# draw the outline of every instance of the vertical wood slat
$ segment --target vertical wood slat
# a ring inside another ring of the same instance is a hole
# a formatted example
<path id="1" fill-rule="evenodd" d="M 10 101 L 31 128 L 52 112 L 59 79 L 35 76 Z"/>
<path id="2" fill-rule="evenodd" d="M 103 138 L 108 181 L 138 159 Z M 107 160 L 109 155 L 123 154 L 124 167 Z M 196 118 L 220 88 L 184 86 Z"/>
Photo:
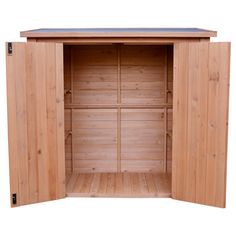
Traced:
<path id="1" fill-rule="evenodd" d="M 121 109 L 119 106 L 117 109 L 117 171 L 120 172 L 121 172 Z M 119 45 L 117 45 L 117 103 L 120 104 L 121 104 L 121 46 Z"/>
<path id="2" fill-rule="evenodd" d="M 27 126 L 27 117 L 26 94 L 26 69 L 25 65 L 26 55 L 26 49 L 24 45 L 17 47 L 14 44 L 13 49 L 15 54 L 8 57 L 11 57 L 13 65 L 12 67 L 13 71 L 13 78 L 17 78 L 16 80 L 12 80 L 15 91 L 15 96 L 14 107 L 12 112 L 15 112 L 15 129 L 11 135 L 16 137 L 15 143 L 16 147 L 12 147 L 18 149 L 13 158 L 17 159 L 17 164 L 15 172 L 18 172 L 17 179 L 18 185 L 18 191 L 19 203 L 29 201 L 29 193 L 28 158 L 27 152 L 28 152 Z M 8 92 L 11 93 L 11 87 Z M 20 169 L 20 173 L 16 170 Z M 10 162 L 12 165 L 13 160 Z M 11 138 L 9 134 L 10 140 Z M 8 115 L 11 116 L 11 114 Z M 11 123 L 8 124 L 11 125 Z M 8 148 L 11 149 L 11 147 Z"/>
<path id="3" fill-rule="evenodd" d="M 16 91 L 15 80 L 9 78 L 14 78 L 15 76 L 16 68 L 15 64 L 15 60 L 12 56 L 8 56 L 7 53 L 6 53 L 7 75 L 7 92 L 8 114 L 8 134 L 14 134 L 15 132 L 15 135 L 8 135 L 9 160 L 9 164 L 10 168 L 9 170 L 10 176 L 10 183 L 11 181 L 10 190 L 11 194 L 20 192 L 20 189 L 18 185 L 19 180 L 18 167 L 18 162 L 19 158 L 17 158 L 17 138 L 16 131 L 17 133 L 16 102 Z M 12 47 L 16 54 L 15 48 L 15 45 L 13 44 Z M 8 46 L 6 42 L 6 51 L 7 52 L 8 48 L 7 49 Z M 18 201 L 18 205 L 22 202 Z"/>
<path id="4" fill-rule="evenodd" d="M 74 54 L 72 48 L 70 48 L 70 66 L 71 70 L 70 72 L 71 80 L 70 84 L 71 82 L 71 104 L 75 103 L 74 102 L 74 83 L 73 85 L 74 79 L 73 81 L 74 75 L 74 67 L 73 69 L 74 61 L 74 56 L 73 56 Z M 74 150 L 73 152 L 74 148 L 73 129 L 74 131 L 73 126 L 73 109 L 71 109 L 71 129 L 72 127 L 71 132 L 71 172 L 73 173 L 75 169 L 75 165 L 74 162 L 75 164 Z"/>
<path id="5" fill-rule="evenodd" d="M 222 207 L 226 206 L 225 205 L 226 175 L 227 142 L 228 111 L 227 103 L 228 105 L 229 81 L 229 63 L 230 46 L 226 43 L 213 43 L 209 49 L 209 73 L 208 106 L 208 129 L 207 136 L 208 142 L 207 151 L 206 190 L 207 188 L 206 197 L 206 203 Z"/>
<path id="6" fill-rule="evenodd" d="M 64 60 L 64 64 L 63 62 L 64 69 L 63 73 L 65 78 L 64 79 L 64 103 L 67 104 L 69 103 L 72 104 L 72 99 L 73 94 L 72 87 L 72 77 L 71 73 L 73 73 L 72 65 L 71 60 L 72 62 L 72 49 L 71 47 L 67 45 L 68 46 L 63 46 Z M 69 115 L 65 119 L 65 147 L 70 147 L 66 149 L 66 172 L 71 173 L 73 168 L 72 161 L 72 129 L 71 124 L 72 126 L 72 109 L 68 108 L 67 112 L 65 109 L 65 114 Z M 67 139 L 67 138 L 69 138 L 69 143 Z"/>
<path id="7" fill-rule="evenodd" d="M 174 44 L 174 68 L 173 101 L 173 131 L 172 138 L 173 136 L 172 147 L 172 197 L 176 199 L 184 200 L 185 192 L 184 193 L 186 179 L 185 174 L 186 168 L 187 134 L 187 120 L 188 116 L 187 109 L 188 100 L 187 102 L 188 92 L 188 69 L 189 53 L 188 55 L 189 48 L 189 44 Z"/>
<path id="8" fill-rule="evenodd" d="M 12 56 L 7 56 L 8 105 L 9 133 L 10 183 L 11 181 L 11 194 L 17 193 L 17 204 L 11 206 L 16 206 L 60 198 L 65 196 L 64 180 L 65 182 L 64 151 L 64 105 L 63 98 L 64 94 L 63 83 L 63 52 L 61 44 L 29 43 L 13 43 L 13 52 Z"/>
<path id="9" fill-rule="evenodd" d="M 167 108 L 164 108 L 164 153 L 163 170 L 165 172 L 167 172 L 167 134 L 168 136 L 167 127 Z M 165 55 L 165 60 L 164 77 L 164 103 L 167 104 L 168 98 L 168 53 L 168 49 L 166 46 Z"/>
<path id="10" fill-rule="evenodd" d="M 167 134 L 168 136 L 167 127 L 167 108 L 164 108 L 164 150 L 163 148 L 164 152 L 163 167 L 163 172 L 167 172 Z"/>
<path id="11" fill-rule="evenodd" d="M 75 122 L 73 122 L 74 120 L 75 115 L 76 117 L 76 111 L 75 109 L 71 109 L 71 128 L 72 126 L 71 133 L 71 157 L 72 173 L 74 172 L 76 167 L 75 166 L 75 156 L 74 152 L 75 148 L 74 149 L 75 145 L 75 141 L 74 139 L 75 131 Z"/>
<path id="12" fill-rule="evenodd" d="M 117 172 L 121 172 L 121 108 L 117 108 Z"/>
<path id="13" fill-rule="evenodd" d="M 45 201 L 49 195 L 49 172 L 45 171 L 48 167 L 48 156 L 49 156 L 47 144 L 48 144 L 47 127 L 47 109 L 46 86 L 46 61 L 41 59 L 45 57 L 45 53 L 44 45 L 40 44 L 35 47 L 36 55 L 37 55 L 36 60 L 36 85 L 37 89 L 36 96 L 36 108 L 37 106 L 36 115 L 37 122 L 36 129 L 37 129 L 36 134 L 37 144 L 36 144 L 38 164 L 38 174 L 39 172 L 38 181 L 38 185 L 39 199 L 42 199 L 42 201 Z"/>
<path id="14" fill-rule="evenodd" d="M 36 55 L 32 53 L 31 53 L 34 49 L 34 44 L 28 44 L 29 50 L 26 50 L 26 65 L 28 65 L 27 70 L 26 78 L 27 92 L 27 109 L 31 112 L 27 112 L 27 121 L 28 123 L 27 128 L 28 126 L 27 134 L 28 138 L 29 172 L 29 199 L 30 197 L 32 203 L 37 202 L 38 200 L 38 180 L 37 182 L 38 174 L 37 149 L 36 150 L 37 141 L 36 137 L 37 131 L 35 123 L 36 124 L 37 123 L 36 116 L 36 88 L 36 80 L 30 78 L 35 78 L 36 72 L 36 67 L 35 69 L 33 65 L 36 63 Z"/>
<path id="15" fill-rule="evenodd" d="M 117 46 L 117 103 L 120 104 L 121 104 L 121 46 L 119 43 Z"/>
<path id="16" fill-rule="evenodd" d="M 208 83 L 209 84 L 208 91 L 208 107 L 207 114 L 208 118 L 207 123 L 208 121 L 207 132 L 207 151 L 206 174 L 206 194 L 205 201 L 209 204 L 213 203 L 215 199 L 216 195 L 215 191 L 217 178 L 216 177 L 217 173 L 216 172 L 216 160 L 219 156 L 217 145 L 218 145 L 216 137 L 219 135 L 217 127 L 218 125 L 218 115 L 217 117 L 218 109 L 219 87 L 219 72 L 218 68 L 219 64 L 219 48 L 213 46 L 209 48 L 209 59 L 210 61 L 208 71 L 209 76 Z"/>
<path id="17" fill-rule="evenodd" d="M 197 83 L 196 88 L 198 91 L 199 96 L 198 97 L 197 117 L 196 126 L 198 127 L 197 134 L 197 141 L 196 146 L 197 150 L 196 169 L 198 170 L 196 173 L 196 202 L 200 203 L 204 203 L 205 199 L 205 195 L 206 181 L 205 182 L 206 174 L 206 162 L 207 158 L 206 154 L 207 146 L 207 119 L 208 119 L 207 115 L 208 107 L 207 109 L 208 103 L 208 63 L 209 47 L 204 44 L 199 44 L 198 66 L 199 66 L 198 70 L 198 75 L 202 79 Z"/>
<path id="18" fill-rule="evenodd" d="M 221 207 L 225 207 L 226 169 L 227 147 L 228 92 L 229 76 L 229 60 L 230 48 L 229 43 L 187 43 L 175 45 L 174 104 L 173 149 L 173 173 L 172 196 L 177 199 Z M 185 113 L 181 112 L 180 107 L 185 108 Z M 181 129 L 186 131 L 181 133 Z"/>
<path id="19" fill-rule="evenodd" d="M 28 190 L 26 191 L 21 191 L 21 193 L 20 197 L 21 197 L 23 201 L 27 201 L 29 197 L 29 188 L 27 188 L 29 184 L 28 171 L 28 160 L 27 151 L 28 153 L 27 126 L 26 120 L 27 116 L 26 95 L 26 80 L 25 82 L 26 74 L 26 69 L 24 64 L 25 56 L 25 52 L 25 48 L 21 47 L 18 52 L 17 54 L 19 62 L 20 63 L 15 66 L 19 66 L 19 71 L 22 67 L 23 73 L 17 74 L 15 75 L 18 76 L 18 80 L 16 80 L 16 97 L 17 101 L 16 106 L 17 130 L 17 135 L 18 141 L 17 139 L 18 149 L 18 156 L 19 154 L 21 161 L 20 159 L 19 165 L 22 170 L 22 175 L 18 176 L 20 177 L 19 182 L 20 188 L 25 188 Z M 22 61 L 20 61 L 21 54 L 22 55 L 24 55 L 24 57 Z"/>
<path id="20" fill-rule="evenodd" d="M 61 44 L 56 44 L 55 47 L 56 63 L 55 67 L 56 71 L 56 109 L 57 135 L 57 183 L 58 183 L 57 187 L 56 198 L 61 198 L 65 197 L 65 180 L 66 182 L 65 175 L 65 148 L 64 135 L 65 137 L 64 130 L 64 78 L 63 73 L 64 75 L 63 56 L 63 45 Z"/>
<path id="21" fill-rule="evenodd" d="M 221 42 L 220 55 L 220 60 L 219 62 L 221 66 L 219 72 L 221 80 L 219 82 L 220 91 L 218 100 L 220 105 L 220 109 L 218 111 L 219 121 L 219 133 L 225 135 L 219 136 L 218 142 L 219 156 L 219 160 L 217 163 L 217 178 L 218 180 L 216 184 L 216 192 L 218 193 L 215 200 L 217 206 L 226 206 L 226 192 L 227 170 L 227 164 L 228 130 L 228 125 L 229 99 L 230 77 L 230 53 L 231 47 L 230 43 L 226 44 Z M 225 108 L 225 103 L 227 105 Z"/>
<path id="22" fill-rule="evenodd" d="M 188 129 L 187 132 L 187 144 L 186 165 L 186 169 L 185 173 L 186 179 L 186 183 L 185 188 L 186 186 L 187 192 L 185 189 L 185 196 L 188 201 L 195 202 L 196 176 L 196 161 L 198 153 L 197 144 L 197 135 L 198 129 L 197 124 L 198 110 L 197 112 L 198 106 L 198 101 L 199 97 L 198 84 L 199 70 L 198 72 L 199 64 L 198 66 L 199 60 L 198 45 L 195 44 L 190 47 L 188 52 L 190 60 L 188 66 L 188 91 L 187 102 L 188 100 L 187 109 L 188 113 L 187 124 Z"/>
<path id="23" fill-rule="evenodd" d="M 48 154 L 50 158 L 48 161 L 49 177 L 48 175 L 49 181 L 49 185 L 53 184 L 53 180 L 56 179 L 56 181 L 58 181 L 57 176 L 57 165 L 56 167 L 54 166 L 57 161 L 57 126 L 56 97 L 56 72 L 55 68 L 56 62 L 54 59 L 55 52 L 56 48 L 46 44 L 45 48 L 46 58 L 45 62 L 49 69 L 46 72 L 46 97 L 47 105 L 46 103 L 47 121 L 47 133 L 48 141 L 47 139 Z M 49 194 L 52 199 L 55 199 L 57 189 L 55 188 L 49 188 Z"/>

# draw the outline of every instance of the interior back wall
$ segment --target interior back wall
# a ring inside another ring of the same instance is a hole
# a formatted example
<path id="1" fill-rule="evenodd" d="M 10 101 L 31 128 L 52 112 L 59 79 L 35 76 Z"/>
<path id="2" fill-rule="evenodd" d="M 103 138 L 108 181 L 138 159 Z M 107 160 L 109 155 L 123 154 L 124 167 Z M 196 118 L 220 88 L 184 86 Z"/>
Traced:
<path id="1" fill-rule="evenodd" d="M 85 46 L 64 46 L 64 70 L 65 104 L 80 105 L 86 107 L 82 109 L 65 109 L 65 133 L 72 132 L 66 140 L 66 167 L 67 173 L 76 172 L 147 172 L 161 172 L 166 169 L 171 172 L 171 141 L 172 119 L 172 109 L 165 109 L 165 104 L 172 104 L 173 78 L 173 46 L 131 46 L 127 45 Z M 121 105 L 130 106 L 126 108 Z"/>

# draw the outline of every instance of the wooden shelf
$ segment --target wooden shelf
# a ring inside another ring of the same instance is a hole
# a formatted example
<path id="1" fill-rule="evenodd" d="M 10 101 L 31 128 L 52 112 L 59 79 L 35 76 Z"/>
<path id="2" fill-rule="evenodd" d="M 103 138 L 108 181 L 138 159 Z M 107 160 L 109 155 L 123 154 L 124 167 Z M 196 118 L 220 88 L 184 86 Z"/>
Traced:
<path id="1" fill-rule="evenodd" d="M 67 196 L 74 197 L 171 197 L 171 175 L 164 173 L 131 173 L 126 172 L 122 173 L 85 173 L 73 174 L 67 177 Z"/>
<path id="2" fill-rule="evenodd" d="M 145 109 L 160 108 L 172 108 L 172 104 L 168 104 L 164 103 L 163 104 L 151 105 L 141 105 L 131 104 L 114 104 L 110 105 L 100 104 L 82 104 L 84 105 L 78 104 L 65 104 L 65 109 L 107 109 L 126 108 L 137 109 L 141 108 L 142 109 L 147 108 Z"/>

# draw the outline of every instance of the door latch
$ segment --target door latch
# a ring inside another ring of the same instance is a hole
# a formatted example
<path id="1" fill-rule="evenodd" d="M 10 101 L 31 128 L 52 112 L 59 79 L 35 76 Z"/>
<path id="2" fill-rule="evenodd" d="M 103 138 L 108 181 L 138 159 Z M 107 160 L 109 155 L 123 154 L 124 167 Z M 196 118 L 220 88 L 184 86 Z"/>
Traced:
<path id="1" fill-rule="evenodd" d="M 16 193 L 13 193 L 12 196 L 12 204 L 15 205 L 17 204 L 17 197 Z"/>
<path id="2" fill-rule="evenodd" d="M 8 55 L 12 55 L 13 47 L 12 46 L 12 42 L 8 42 Z"/>

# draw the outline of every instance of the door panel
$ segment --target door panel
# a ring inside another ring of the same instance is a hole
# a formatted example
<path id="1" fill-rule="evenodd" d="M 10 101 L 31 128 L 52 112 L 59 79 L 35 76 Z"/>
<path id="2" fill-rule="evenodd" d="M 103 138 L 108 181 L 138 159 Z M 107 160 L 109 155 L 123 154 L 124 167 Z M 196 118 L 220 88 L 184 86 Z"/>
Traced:
<path id="1" fill-rule="evenodd" d="M 8 55 L 8 44 L 6 44 L 7 78 L 8 116 L 9 140 L 10 176 L 11 192 L 11 202 L 12 206 L 16 206 L 61 198 L 65 196 L 65 179 L 64 134 L 64 102 L 63 73 L 63 45 L 51 43 L 12 43 L 12 55 Z M 14 203 L 12 197 L 16 193 L 16 200 Z"/>
<path id="2" fill-rule="evenodd" d="M 173 118 L 173 142 L 172 197 L 176 199 L 221 207 L 225 207 L 226 177 L 227 141 L 228 111 L 229 75 L 230 53 L 230 43 L 207 43 L 180 43 L 175 45 L 174 50 L 174 85 Z"/>

